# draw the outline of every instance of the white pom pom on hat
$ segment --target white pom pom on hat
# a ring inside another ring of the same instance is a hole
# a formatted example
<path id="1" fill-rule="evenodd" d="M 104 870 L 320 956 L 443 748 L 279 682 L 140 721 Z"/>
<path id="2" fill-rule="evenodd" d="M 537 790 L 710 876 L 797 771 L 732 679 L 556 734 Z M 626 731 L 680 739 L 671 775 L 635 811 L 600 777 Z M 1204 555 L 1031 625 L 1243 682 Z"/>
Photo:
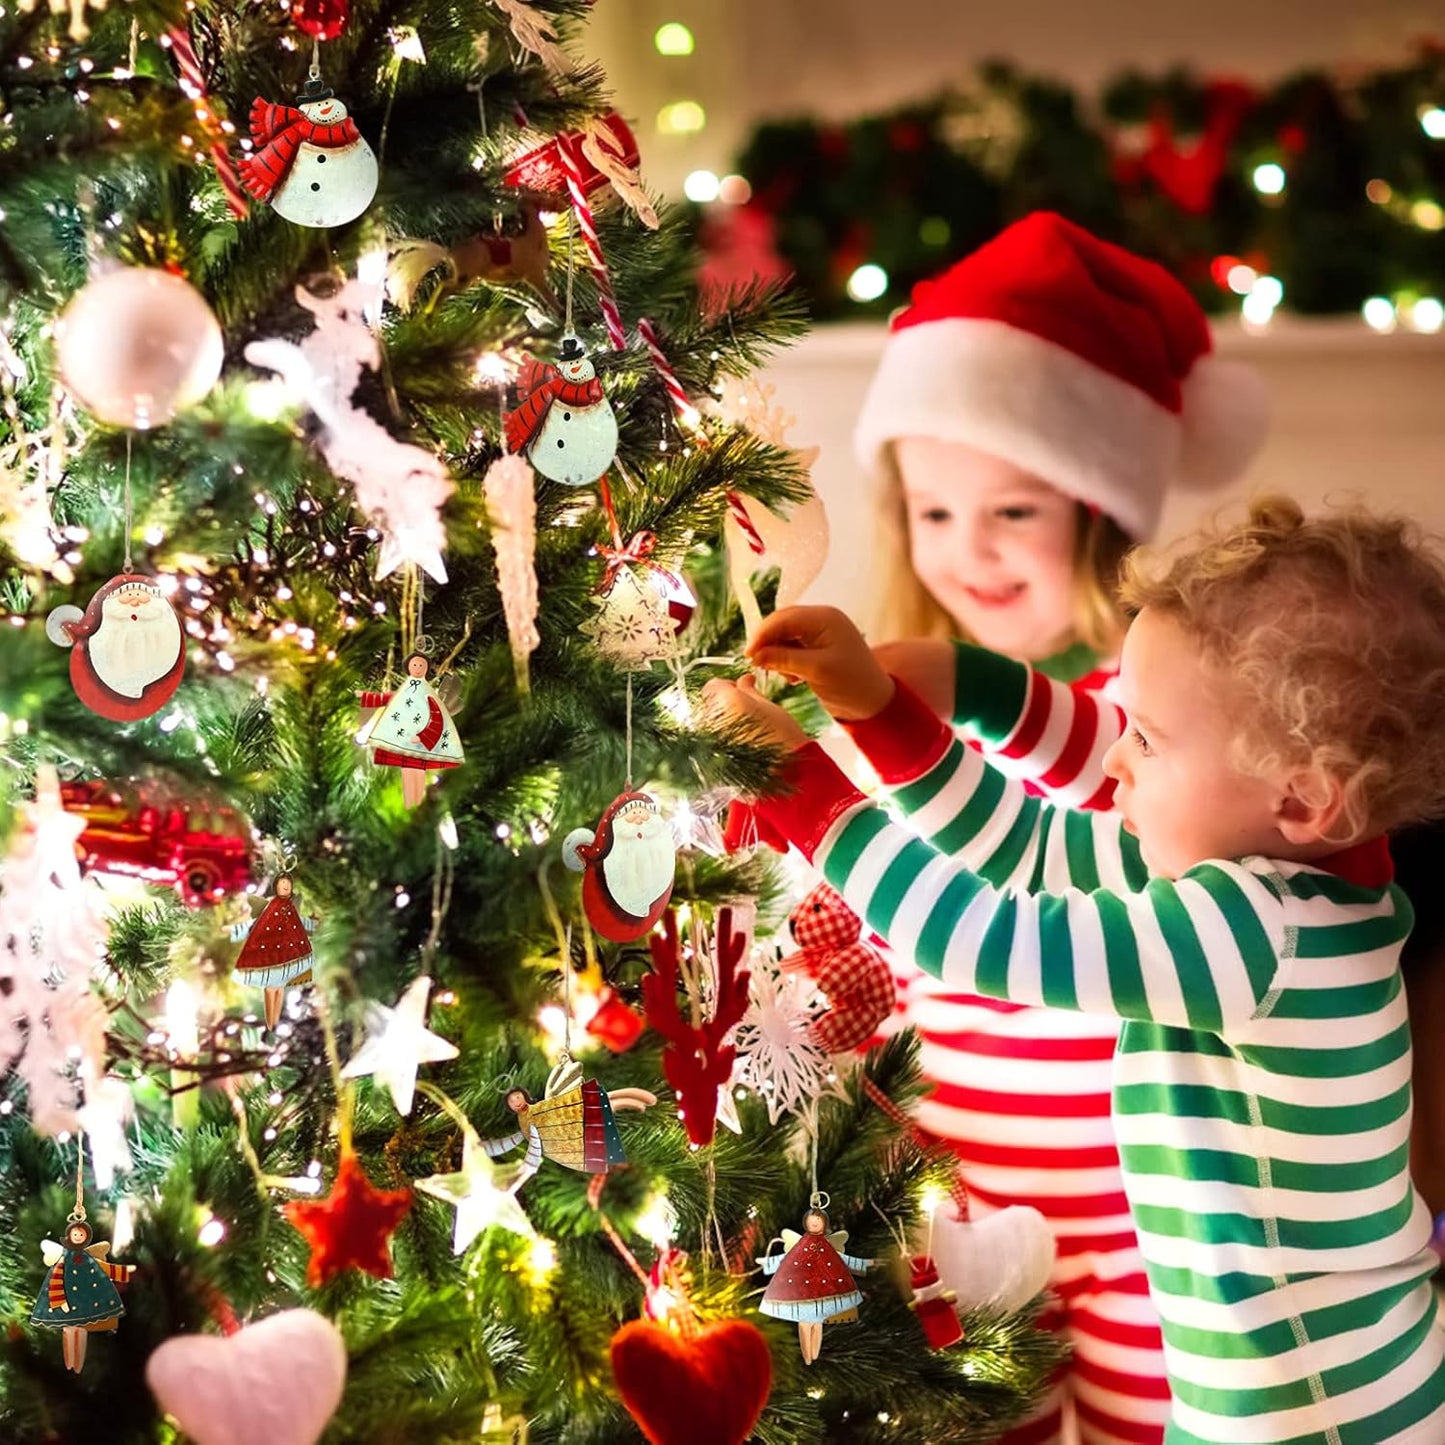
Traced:
<path id="1" fill-rule="evenodd" d="M 1207 319 L 1188 292 L 1166 269 L 1095 236 L 1059 215 L 1038 211 L 1011 226 L 939 277 L 916 288 L 913 303 L 892 318 L 889 338 L 855 430 L 856 453 L 868 473 L 882 472 L 887 444 L 909 435 L 955 440 L 998 455 L 1112 517 L 1136 540 L 1154 535 L 1170 487 L 1221 487 L 1241 475 L 1265 437 L 1268 396 L 1254 368 L 1215 356 Z"/>

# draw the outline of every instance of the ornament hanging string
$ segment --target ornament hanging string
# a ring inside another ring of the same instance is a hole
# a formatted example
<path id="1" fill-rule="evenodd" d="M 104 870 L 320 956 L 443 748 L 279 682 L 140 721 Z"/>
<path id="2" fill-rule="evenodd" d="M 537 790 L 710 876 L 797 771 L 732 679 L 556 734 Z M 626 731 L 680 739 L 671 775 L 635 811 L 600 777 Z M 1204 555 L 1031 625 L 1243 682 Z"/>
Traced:
<path id="1" fill-rule="evenodd" d="M 570 980 L 571 968 L 571 955 L 570 930 L 564 924 L 550 885 L 550 872 L 553 860 L 549 857 L 538 871 L 538 885 L 545 912 L 557 938 L 559 957 L 563 983 L 564 1041 L 564 1052 L 570 1056 L 571 1034 Z"/>
<path id="2" fill-rule="evenodd" d="M 124 529 L 124 572 L 130 573 L 133 565 L 132 550 L 133 508 L 131 482 L 132 456 L 132 432 L 128 429 L 126 433 L 126 460 L 123 487 Z"/>
<path id="3" fill-rule="evenodd" d="M 196 115 L 212 137 L 209 150 L 228 207 L 235 218 L 245 220 L 250 210 L 233 158 L 223 137 L 225 133 L 208 101 L 204 79 L 188 30 L 178 27 L 171 30 L 165 38 L 169 43 L 179 71 L 181 89 L 196 102 Z"/>
<path id="4" fill-rule="evenodd" d="M 575 212 L 569 207 L 567 214 L 567 233 L 566 237 L 567 269 L 564 320 L 564 331 L 571 332 L 573 328 L 573 316 L 575 257 L 574 242 Z"/>
<path id="5" fill-rule="evenodd" d="M 810 1182 L 810 1202 L 815 1202 L 819 1199 L 818 1181 L 819 1109 L 817 1095 L 810 1098 L 809 1103 L 802 1116 L 803 1126 L 809 1137 L 808 1151 Z"/>
<path id="6" fill-rule="evenodd" d="M 626 674 L 625 741 L 625 791 L 629 792 L 633 791 L 633 673 L 629 669 Z"/>
<path id="7" fill-rule="evenodd" d="M 614 351 L 626 350 L 626 336 L 601 247 L 592 211 L 588 202 L 573 138 L 562 134 L 557 141 L 557 149 L 566 174 L 568 192 L 583 236 L 598 289 L 598 297 L 610 343 Z M 571 238 L 569 221 L 569 266 L 571 254 Z"/>
<path id="8" fill-rule="evenodd" d="M 84 1130 L 80 1128 L 77 1132 L 77 1151 L 75 1207 L 69 1222 L 84 1222 L 87 1217 L 83 1199 Z"/>
<path id="9" fill-rule="evenodd" d="M 426 972 L 439 944 L 440 932 L 451 902 L 454 881 L 455 863 L 453 852 L 445 843 L 439 829 L 436 838 L 432 894 L 431 922 L 428 935 L 421 951 L 422 972 Z"/>

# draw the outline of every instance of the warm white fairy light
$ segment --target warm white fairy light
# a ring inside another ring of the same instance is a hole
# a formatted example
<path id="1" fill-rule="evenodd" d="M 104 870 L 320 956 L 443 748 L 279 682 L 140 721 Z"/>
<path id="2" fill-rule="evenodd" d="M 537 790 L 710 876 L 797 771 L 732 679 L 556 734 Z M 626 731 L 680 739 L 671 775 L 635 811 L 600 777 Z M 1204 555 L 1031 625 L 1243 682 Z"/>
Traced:
<path id="1" fill-rule="evenodd" d="M 1393 331 L 1396 325 L 1396 313 L 1394 305 L 1387 297 L 1375 296 L 1367 299 L 1362 306 L 1362 315 L 1365 322 L 1374 330 L 1381 333 Z"/>
<path id="2" fill-rule="evenodd" d="M 203 1247 L 212 1248 L 219 1244 L 226 1236 L 226 1225 L 222 1220 L 213 1215 L 208 1215 L 198 1231 L 197 1240 Z"/>
<path id="3" fill-rule="evenodd" d="M 545 1237 L 540 1236 L 532 1242 L 526 1257 L 526 1266 L 530 1279 L 534 1286 L 544 1284 L 554 1271 L 557 1264 L 557 1256 L 555 1246 L 551 1240 Z"/>
<path id="4" fill-rule="evenodd" d="M 676 1236 L 679 1216 L 667 1195 L 659 1190 L 650 1197 L 634 1221 L 636 1232 L 660 1250 L 669 1245 Z"/>
<path id="5" fill-rule="evenodd" d="M 198 996 L 193 986 L 185 979 L 175 979 L 166 992 L 164 1017 L 169 1050 L 173 1058 L 194 1060 L 199 1050 Z M 188 1129 L 194 1127 L 199 1114 L 199 1089 L 194 1071 L 174 1067 L 170 1074 L 173 1120 L 177 1128 Z"/>
<path id="6" fill-rule="evenodd" d="M 1428 296 L 1417 299 L 1410 308 L 1410 324 L 1417 331 L 1429 334 L 1439 332 L 1445 323 L 1445 307 L 1438 298 Z"/>
<path id="7" fill-rule="evenodd" d="M 1286 186 L 1286 173 L 1282 167 L 1276 163 L 1264 163 L 1255 167 L 1252 176 L 1252 184 L 1261 195 L 1273 196 L 1281 194 Z"/>

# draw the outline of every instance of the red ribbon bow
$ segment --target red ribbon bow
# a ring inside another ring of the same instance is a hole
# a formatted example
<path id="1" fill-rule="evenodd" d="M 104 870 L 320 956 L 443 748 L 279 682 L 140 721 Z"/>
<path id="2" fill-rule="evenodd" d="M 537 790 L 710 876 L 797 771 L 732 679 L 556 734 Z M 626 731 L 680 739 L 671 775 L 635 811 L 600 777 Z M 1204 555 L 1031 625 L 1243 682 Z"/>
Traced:
<path id="1" fill-rule="evenodd" d="M 673 587 L 679 585 L 676 576 L 656 562 L 650 560 L 658 541 L 656 534 L 646 529 L 634 534 L 625 545 L 620 543 L 620 535 L 614 533 L 614 545 L 599 544 L 598 552 L 606 561 L 604 575 L 595 592 L 604 597 L 611 593 L 623 566 L 643 565 L 658 573 Z"/>

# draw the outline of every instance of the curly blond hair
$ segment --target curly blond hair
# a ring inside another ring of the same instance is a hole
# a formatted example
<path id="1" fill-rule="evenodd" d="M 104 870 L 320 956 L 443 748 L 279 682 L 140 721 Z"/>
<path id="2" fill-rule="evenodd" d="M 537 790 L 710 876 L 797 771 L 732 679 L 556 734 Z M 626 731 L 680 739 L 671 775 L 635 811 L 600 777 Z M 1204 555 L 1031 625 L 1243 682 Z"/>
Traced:
<path id="1" fill-rule="evenodd" d="M 905 496 L 891 448 L 875 491 L 873 589 L 864 628 L 871 642 L 882 642 L 926 638 L 971 640 L 925 588 L 913 567 Z M 1119 569 L 1133 542 L 1115 521 L 1078 503 L 1073 563 L 1073 637 L 1103 657 L 1116 657 L 1129 621 L 1115 598 Z"/>
<path id="2" fill-rule="evenodd" d="M 1133 613 L 1147 606 L 1172 618 L 1200 643 L 1205 657 L 1234 688 L 1242 719 L 1232 763 L 1256 777 L 1295 770 L 1307 781 L 1339 783 L 1343 798 L 1340 828 L 1351 839 L 1445 814 L 1445 567 L 1437 543 L 1408 521 L 1351 506 L 1307 519 L 1294 500 L 1272 496 L 1255 500 L 1244 523 L 1208 529 L 1174 550 L 1141 549 L 1127 558 L 1120 573 L 1120 601 Z"/>

